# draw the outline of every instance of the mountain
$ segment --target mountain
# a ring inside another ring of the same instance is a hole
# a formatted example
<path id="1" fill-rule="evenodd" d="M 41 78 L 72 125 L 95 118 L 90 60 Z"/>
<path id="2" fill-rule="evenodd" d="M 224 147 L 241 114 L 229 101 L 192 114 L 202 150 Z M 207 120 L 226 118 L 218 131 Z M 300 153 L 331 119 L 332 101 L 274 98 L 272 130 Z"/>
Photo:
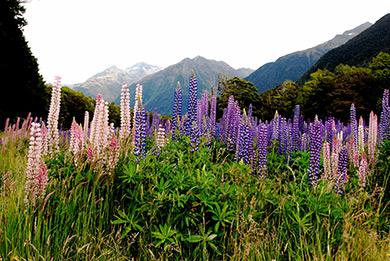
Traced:
<path id="1" fill-rule="evenodd" d="M 353 29 L 337 35 L 332 39 L 314 47 L 302 51 L 298 51 L 281 57 L 274 62 L 268 63 L 262 66 L 244 79 L 251 82 L 257 87 L 260 94 L 283 83 L 286 79 L 294 81 L 298 79 L 326 53 L 331 50 L 343 44 L 371 26 L 371 23 L 367 22 Z"/>
<path id="2" fill-rule="evenodd" d="M 219 73 L 227 74 L 229 78 L 238 77 L 243 78 L 254 70 L 248 69 L 240 69 L 236 70 L 223 61 L 208 60 L 200 56 L 198 56 L 192 59 L 186 58 L 179 62 L 144 78 L 139 82 L 143 87 L 143 104 L 146 108 L 147 111 L 152 111 L 156 108 L 158 109 L 158 113 L 162 115 L 172 115 L 174 92 L 177 86 L 177 82 L 180 82 L 183 94 L 183 113 L 186 113 L 187 109 L 188 91 L 189 79 L 191 75 L 191 71 L 193 69 L 198 81 L 198 98 L 200 98 L 202 93 L 206 90 L 210 91 L 212 86 L 216 86 Z M 131 106 L 134 106 L 134 99 L 136 84 L 133 84 L 129 86 L 131 97 Z M 120 105 L 120 95 L 115 102 Z"/>
<path id="3" fill-rule="evenodd" d="M 157 72 L 162 69 L 162 68 L 144 63 L 141 62 L 123 70 L 116 67 L 117 66 L 112 66 L 101 72 L 93 76 L 83 83 L 73 85 L 71 88 L 76 91 L 81 91 L 87 96 L 96 97 L 98 93 L 102 94 L 105 100 L 109 102 L 114 101 L 117 96 L 120 95 L 121 87 L 124 84 L 131 84 L 138 81 L 144 77 L 150 74 Z"/>
<path id="4" fill-rule="evenodd" d="M 310 78 L 310 74 L 320 69 L 327 69 L 333 72 L 337 65 L 341 63 L 345 65 L 356 66 L 367 66 L 372 60 L 375 57 L 381 52 L 390 53 L 390 14 L 387 14 L 376 22 L 376 23 L 346 43 L 330 51 L 320 58 L 297 82 L 297 83 L 301 85 Z"/>

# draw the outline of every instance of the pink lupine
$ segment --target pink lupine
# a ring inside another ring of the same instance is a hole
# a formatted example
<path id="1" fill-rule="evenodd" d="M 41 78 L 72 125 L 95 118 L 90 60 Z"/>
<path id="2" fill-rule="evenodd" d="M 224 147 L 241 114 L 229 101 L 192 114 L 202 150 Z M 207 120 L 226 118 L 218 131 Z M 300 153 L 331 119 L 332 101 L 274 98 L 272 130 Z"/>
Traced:
<path id="1" fill-rule="evenodd" d="M 47 144 L 47 150 L 45 149 L 49 155 L 56 153 L 59 149 L 58 143 L 59 141 L 59 137 L 58 122 L 60 110 L 61 92 L 61 77 L 56 75 L 54 85 L 52 89 L 51 99 L 49 113 L 47 123 Z"/>
<path id="2" fill-rule="evenodd" d="M 351 136 L 349 142 L 348 147 L 349 157 L 351 162 L 352 160 L 353 166 L 353 167 L 357 168 L 359 165 L 359 150 L 356 149 L 357 146 L 356 145 L 354 137 L 355 136 Z"/>
<path id="3" fill-rule="evenodd" d="M 88 137 L 89 125 L 89 112 L 87 111 L 85 111 L 84 122 L 83 130 L 84 136 L 84 141 L 85 143 Z"/>
<path id="4" fill-rule="evenodd" d="M 371 165 L 374 164 L 376 156 L 377 156 L 377 151 L 376 147 L 378 139 L 378 126 L 377 115 L 374 114 L 372 110 L 370 114 L 369 124 L 368 143 L 368 150 L 369 160 Z"/>
<path id="5" fill-rule="evenodd" d="M 76 122 L 74 118 L 73 120 L 70 131 L 70 142 L 69 151 L 73 152 L 74 156 L 75 155 L 80 151 L 81 151 L 84 145 L 84 135 L 82 127 L 78 124 Z"/>
<path id="6" fill-rule="evenodd" d="M 362 116 L 361 116 L 359 120 L 358 135 L 358 142 L 357 146 L 360 153 L 364 151 L 364 147 L 365 143 L 364 138 L 364 122 Z"/>
<path id="7" fill-rule="evenodd" d="M 331 156 L 330 150 L 330 146 L 328 142 L 325 142 L 323 145 L 323 162 L 324 174 L 322 178 L 325 180 L 331 179 L 332 175 L 331 163 L 331 159 L 330 154 Z"/>
<path id="8" fill-rule="evenodd" d="M 127 137 L 130 133 L 131 116 L 130 115 L 130 96 L 128 87 L 126 84 L 122 86 L 121 97 L 121 102 L 120 106 L 121 110 L 120 111 L 121 119 L 120 138 L 121 140 Z"/>
<path id="9" fill-rule="evenodd" d="M 365 187 L 366 179 L 366 177 L 368 173 L 368 166 L 366 154 L 364 151 L 361 156 L 361 158 L 360 165 L 358 170 L 359 184 L 360 187 Z"/>
<path id="10" fill-rule="evenodd" d="M 90 138 L 89 148 L 94 149 L 94 156 L 100 157 L 104 151 L 104 149 L 108 144 L 108 136 L 109 132 L 108 119 L 108 105 L 103 99 L 101 94 L 98 94 L 96 101 L 95 109 L 93 119 L 91 123 Z"/>
<path id="11" fill-rule="evenodd" d="M 110 176 L 113 172 L 119 159 L 120 152 L 119 151 L 119 147 L 118 140 L 115 134 L 115 132 L 113 132 L 111 136 L 111 140 L 110 143 L 108 160 L 107 161 L 106 172 L 110 174 Z"/>
<path id="12" fill-rule="evenodd" d="M 40 124 L 33 122 L 31 127 L 30 134 L 30 140 L 28 153 L 27 160 L 26 179 L 25 190 L 25 196 L 24 200 L 27 206 L 31 204 L 33 207 L 36 203 L 36 201 L 44 196 L 48 178 L 48 172 L 47 168 L 45 164 L 41 158 L 42 154 L 42 140 L 41 135 Z"/>

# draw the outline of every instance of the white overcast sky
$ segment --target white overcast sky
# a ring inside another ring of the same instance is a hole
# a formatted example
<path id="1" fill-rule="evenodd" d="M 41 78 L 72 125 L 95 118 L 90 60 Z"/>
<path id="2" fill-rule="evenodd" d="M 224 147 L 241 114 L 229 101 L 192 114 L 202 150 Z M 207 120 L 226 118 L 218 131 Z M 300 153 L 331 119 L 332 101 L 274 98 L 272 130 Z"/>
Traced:
<path id="1" fill-rule="evenodd" d="M 113 65 L 123 69 L 139 62 L 165 67 L 176 63 L 187 57 L 192 58 L 199 55 L 209 59 L 224 61 L 236 69 L 243 67 L 255 69 L 268 62 L 273 62 L 279 57 L 292 52 L 306 49 L 326 41 L 343 32 L 366 22 L 375 22 L 390 11 L 390 0 L 326 0 L 322 1 L 310 0 L 240 0 L 236 1 L 224 0 L 137 0 L 32 0 L 25 4 L 26 10 L 25 17 L 28 23 L 23 31 L 33 53 L 38 59 L 41 73 L 46 81 L 53 82 L 55 74 L 62 76 L 62 82 L 69 84 L 78 83 Z"/>

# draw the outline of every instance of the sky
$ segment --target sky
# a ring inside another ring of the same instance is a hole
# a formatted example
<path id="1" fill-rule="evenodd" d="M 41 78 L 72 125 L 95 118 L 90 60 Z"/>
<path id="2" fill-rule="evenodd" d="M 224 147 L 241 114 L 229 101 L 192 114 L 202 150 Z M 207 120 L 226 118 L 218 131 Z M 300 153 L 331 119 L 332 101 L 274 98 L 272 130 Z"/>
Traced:
<path id="1" fill-rule="evenodd" d="M 24 16 L 29 24 L 24 27 L 24 35 L 34 55 L 38 60 L 40 71 L 46 82 L 53 82 L 56 75 L 62 76 L 62 83 L 73 84 L 81 82 L 113 65 L 123 69 L 140 62 L 165 67 L 179 62 L 185 58 L 193 58 L 199 55 L 209 59 L 226 62 L 235 69 L 242 67 L 256 69 L 266 63 L 275 61 L 279 57 L 297 51 L 306 49 L 322 43 L 347 30 L 352 29 L 366 22 L 374 23 L 390 11 L 390 0 L 329 0 L 325 1 L 305 0 L 241 0 L 237 1 L 223 0 L 137 0 L 29 0 L 24 5 L 26 9 Z"/>

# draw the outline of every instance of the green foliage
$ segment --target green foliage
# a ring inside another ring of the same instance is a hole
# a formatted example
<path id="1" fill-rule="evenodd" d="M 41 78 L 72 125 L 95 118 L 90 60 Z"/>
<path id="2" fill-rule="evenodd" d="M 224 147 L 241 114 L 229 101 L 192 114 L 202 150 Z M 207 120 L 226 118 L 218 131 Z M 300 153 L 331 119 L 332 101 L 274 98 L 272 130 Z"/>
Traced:
<path id="1" fill-rule="evenodd" d="M 252 83 L 238 78 L 239 77 L 235 77 L 231 79 L 226 80 L 226 86 L 220 91 L 220 95 L 217 108 L 219 113 L 218 114 L 221 118 L 223 113 L 223 108 L 227 107 L 229 97 L 232 96 L 238 101 L 240 107 L 247 109 L 251 103 L 253 107 L 253 116 L 259 116 L 259 111 L 258 109 L 260 105 L 260 97 L 257 89 Z"/>
<path id="2" fill-rule="evenodd" d="M 0 1 L 0 41 L 2 46 L 0 50 L 0 76 L 2 83 L 2 97 L 6 97 L 0 103 L 0 122 L 5 122 L 6 118 L 10 118 L 13 122 L 18 117 L 26 117 L 30 111 L 35 116 L 42 117 L 47 115 L 48 105 L 47 101 L 49 94 L 46 89 L 41 75 L 39 73 L 37 60 L 32 54 L 23 35 L 22 27 L 27 24 L 23 17 L 24 9 L 17 0 Z"/>

